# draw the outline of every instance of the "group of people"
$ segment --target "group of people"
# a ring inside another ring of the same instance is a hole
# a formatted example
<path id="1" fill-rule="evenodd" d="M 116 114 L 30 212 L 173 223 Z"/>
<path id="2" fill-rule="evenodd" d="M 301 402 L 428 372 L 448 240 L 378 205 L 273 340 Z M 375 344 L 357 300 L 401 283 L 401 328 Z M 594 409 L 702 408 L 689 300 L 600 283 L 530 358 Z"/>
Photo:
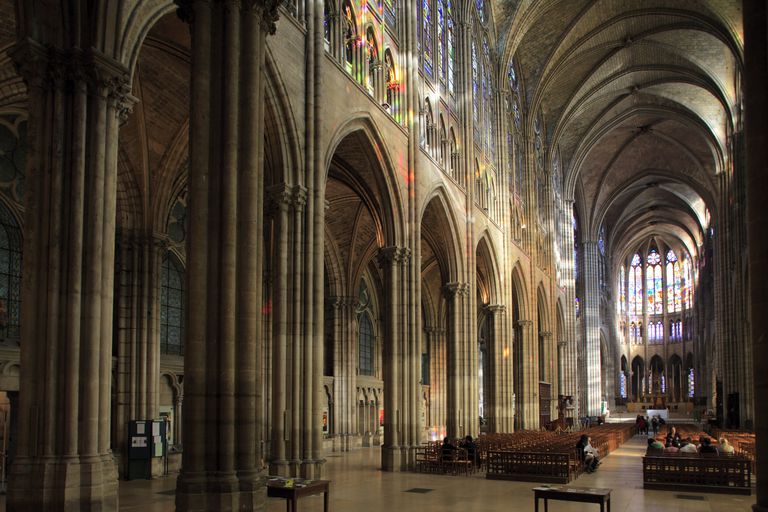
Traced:
<path id="1" fill-rule="evenodd" d="M 458 447 L 464 448 L 467 453 L 467 459 L 475 464 L 478 464 L 478 457 L 477 445 L 471 435 L 467 435 L 459 444 Z M 443 461 L 449 461 L 454 459 L 454 453 L 457 448 L 448 437 L 445 437 L 441 446 L 441 457 Z"/>
<path id="2" fill-rule="evenodd" d="M 635 423 L 638 434 L 644 434 L 648 435 L 650 429 L 655 437 L 658 433 L 659 429 L 667 423 L 662 416 L 656 415 L 649 420 L 649 418 L 642 415 L 638 415 Z"/>
<path id="3" fill-rule="evenodd" d="M 668 431 L 664 444 L 654 438 L 648 438 L 648 450 L 662 451 L 665 453 L 688 453 L 711 454 L 717 455 L 722 454 L 728 455 L 734 453 L 734 448 L 725 437 L 720 437 L 718 444 L 713 444 L 710 438 L 705 436 L 700 436 L 698 444 L 695 444 L 690 436 L 683 440 L 673 425 Z"/>

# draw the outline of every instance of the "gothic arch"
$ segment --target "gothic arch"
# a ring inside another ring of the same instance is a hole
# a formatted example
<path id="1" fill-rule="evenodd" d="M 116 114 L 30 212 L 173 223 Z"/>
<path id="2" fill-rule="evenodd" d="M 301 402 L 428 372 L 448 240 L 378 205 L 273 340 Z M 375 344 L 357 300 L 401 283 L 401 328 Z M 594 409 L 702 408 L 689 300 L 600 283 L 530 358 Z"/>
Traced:
<path id="1" fill-rule="evenodd" d="M 362 113 L 338 128 L 331 137 L 324 156 L 325 181 L 326 187 L 334 156 L 351 159 L 353 155 L 339 154 L 344 141 L 355 143 L 348 149 L 356 149 L 363 154 L 356 158 L 366 157 L 364 162 L 368 168 L 367 174 L 361 177 L 368 191 L 367 195 L 371 200 L 373 210 L 377 216 L 377 235 L 381 247 L 392 245 L 405 245 L 405 222 L 402 210 L 402 199 L 399 187 L 399 180 L 386 144 L 369 113 Z"/>
<path id="2" fill-rule="evenodd" d="M 476 245 L 475 249 L 478 272 L 486 289 L 485 303 L 489 304 L 496 304 L 501 302 L 501 292 L 500 275 L 496 252 L 494 249 L 492 238 L 486 229 L 481 235 L 479 240 Z"/>
<path id="3" fill-rule="evenodd" d="M 422 238 L 433 242 L 434 249 L 443 248 L 437 256 L 444 283 L 462 280 L 465 263 L 463 255 L 459 225 L 455 216 L 455 211 L 449 206 L 451 203 L 442 184 L 438 184 L 429 192 L 425 194 L 422 208 L 418 215 Z M 437 229 L 426 229 L 435 224 Z M 439 241 L 445 242 L 442 247 Z M 424 249 L 422 243 L 422 254 Z"/>

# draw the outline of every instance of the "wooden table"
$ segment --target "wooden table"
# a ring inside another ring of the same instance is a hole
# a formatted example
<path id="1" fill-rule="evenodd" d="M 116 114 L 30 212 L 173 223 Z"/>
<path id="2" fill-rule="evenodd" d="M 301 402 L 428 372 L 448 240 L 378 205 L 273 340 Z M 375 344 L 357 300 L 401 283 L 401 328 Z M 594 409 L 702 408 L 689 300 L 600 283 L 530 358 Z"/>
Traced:
<path id="1" fill-rule="evenodd" d="M 280 478 L 267 481 L 267 497 L 286 498 L 287 512 L 297 512 L 297 505 L 298 499 L 307 496 L 323 493 L 324 497 L 324 512 L 328 512 L 329 496 L 329 487 L 330 481 L 322 480 L 303 480 L 299 478 L 291 479 L 293 483 L 290 487 L 286 486 L 286 482 L 290 479 Z"/>
<path id="2" fill-rule="evenodd" d="M 606 512 L 610 512 L 610 497 L 611 489 L 599 488 L 576 487 L 556 486 L 546 486 L 533 488 L 535 495 L 535 512 L 539 511 L 539 499 L 544 498 L 544 511 L 547 512 L 548 508 L 548 500 L 556 500 L 577 502 L 594 503 L 599 504 L 601 512 Z M 605 507 L 607 503 L 607 511 Z"/>

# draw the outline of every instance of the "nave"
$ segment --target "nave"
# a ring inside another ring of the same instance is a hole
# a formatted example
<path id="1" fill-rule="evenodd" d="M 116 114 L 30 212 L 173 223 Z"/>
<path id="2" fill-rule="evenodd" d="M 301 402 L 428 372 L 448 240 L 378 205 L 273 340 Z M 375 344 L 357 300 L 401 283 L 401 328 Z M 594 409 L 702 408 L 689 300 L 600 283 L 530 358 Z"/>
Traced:
<path id="1" fill-rule="evenodd" d="M 329 454 L 326 465 L 327 477 L 331 481 L 330 510 L 334 512 L 364 511 L 369 512 L 498 512 L 533 510 L 533 494 L 530 490 L 539 483 L 486 480 L 481 472 L 468 477 L 380 471 L 380 452 L 375 448 L 363 448 L 339 454 Z M 719 494 L 681 493 L 666 491 L 643 491 L 642 486 L 642 472 L 641 459 L 646 449 L 646 437 L 638 434 L 606 457 L 598 470 L 592 474 L 583 474 L 568 485 L 575 486 L 612 488 L 612 511 L 673 512 L 677 511 L 696 512 L 748 512 L 755 502 L 755 496 L 738 496 Z M 162 479 L 127 481 L 120 481 L 119 498 L 121 511 L 161 512 L 174 511 L 175 476 Z M 322 512 L 322 495 L 301 499 L 298 506 L 301 512 Z M 562 512 L 592 509 L 594 505 L 552 502 L 553 511 Z M 266 510 L 272 512 L 283 512 L 285 505 L 282 499 L 269 498 Z M 412 489 L 431 489 L 426 493 L 406 492 Z"/>

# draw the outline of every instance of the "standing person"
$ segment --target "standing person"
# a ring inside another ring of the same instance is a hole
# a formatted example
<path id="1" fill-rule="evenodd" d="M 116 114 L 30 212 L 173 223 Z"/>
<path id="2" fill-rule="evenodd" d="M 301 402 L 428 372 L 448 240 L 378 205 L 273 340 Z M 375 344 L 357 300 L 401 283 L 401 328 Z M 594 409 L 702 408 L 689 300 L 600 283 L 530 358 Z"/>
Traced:
<path id="1" fill-rule="evenodd" d="M 659 423 L 657 417 L 658 416 L 654 416 L 651 422 L 652 429 L 654 437 L 658 434 Z"/>
<path id="2" fill-rule="evenodd" d="M 455 448 L 450 442 L 449 438 L 445 437 L 441 446 L 441 457 L 443 461 L 449 461 L 453 460 L 453 453 Z"/>
<path id="3" fill-rule="evenodd" d="M 647 424 L 645 418 L 641 415 L 639 415 L 637 419 L 637 425 L 638 433 L 647 435 Z"/>

